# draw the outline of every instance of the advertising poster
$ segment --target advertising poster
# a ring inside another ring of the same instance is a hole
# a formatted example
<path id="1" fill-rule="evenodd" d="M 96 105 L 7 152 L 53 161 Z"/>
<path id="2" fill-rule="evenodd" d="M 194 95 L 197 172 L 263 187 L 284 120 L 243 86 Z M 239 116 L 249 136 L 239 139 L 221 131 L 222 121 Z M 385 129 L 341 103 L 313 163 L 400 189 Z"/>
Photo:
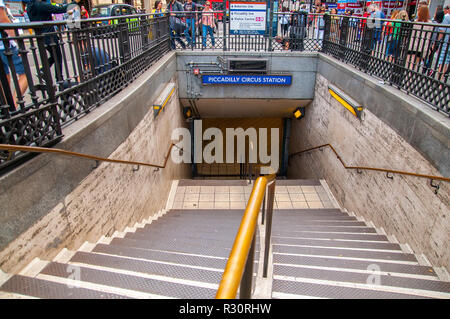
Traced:
<path id="1" fill-rule="evenodd" d="M 344 14 L 347 6 L 347 0 L 338 0 L 337 3 L 337 8 L 338 14 Z"/>
<path id="2" fill-rule="evenodd" d="M 403 1 L 397 1 L 399 0 L 393 1 L 395 0 L 388 1 L 390 0 L 384 0 L 382 4 L 382 10 L 386 16 L 386 17 L 390 17 L 392 13 L 393 10 L 400 10 L 402 9 L 404 4 Z"/>
<path id="3" fill-rule="evenodd" d="M 352 10 L 354 11 L 353 15 L 356 16 L 361 16 L 363 15 L 363 11 L 364 3 L 360 1 L 357 1 L 349 0 L 347 4 L 347 8 L 348 10 Z"/>
<path id="4" fill-rule="evenodd" d="M 266 14 L 267 6 L 266 2 L 230 2 L 230 34 L 261 34 L 265 34 L 266 28 Z"/>

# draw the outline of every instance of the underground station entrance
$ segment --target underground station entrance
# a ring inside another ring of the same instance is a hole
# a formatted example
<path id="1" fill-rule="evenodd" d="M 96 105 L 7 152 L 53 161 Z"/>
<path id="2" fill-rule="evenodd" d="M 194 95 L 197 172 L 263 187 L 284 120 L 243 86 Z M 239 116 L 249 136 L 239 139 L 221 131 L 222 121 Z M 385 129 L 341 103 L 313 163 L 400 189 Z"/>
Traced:
<path id="1" fill-rule="evenodd" d="M 424 124 L 420 106 L 417 117 L 409 112 L 417 103 L 334 59 L 319 53 L 282 52 L 242 54 L 236 52 L 186 51 L 168 53 L 130 86 L 64 130 L 64 139 L 50 149 L 56 154 L 42 154 L 18 162 L 1 177 L 4 215 L 0 235 L 0 297 L 9 298 L 263 298 L 449 298 L 450 286 L 446 270 L 448 230 L 448 164 L 444 159 L 449 150 L 441 145 L 442 126 L 426 138 L 443 152 L 431 152 L 413 135 L 431 123 L 444 123 L 436 111 Z M 416 128 L 414 134 L 407 129 L 412 122 Z"/>

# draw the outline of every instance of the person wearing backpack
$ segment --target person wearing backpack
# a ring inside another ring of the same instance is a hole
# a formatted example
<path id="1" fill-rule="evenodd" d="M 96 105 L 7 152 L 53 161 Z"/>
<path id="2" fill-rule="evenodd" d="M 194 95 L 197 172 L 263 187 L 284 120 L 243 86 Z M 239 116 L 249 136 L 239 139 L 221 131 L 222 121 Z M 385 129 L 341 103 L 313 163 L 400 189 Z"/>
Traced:
<path id="1" fill-rule="evenodd" d="M 171 0 L 167 6 L 166 11 L 169 12 L 169 28 L 171 44 L 172 49 L 175 49 L 175 40 L 180 43 L 180 44 L 184 50 L 187 46 L 181 38 L 181 34 L 183 34 L 186 28 L 186 24 L 181 20 L 182 14 L 184 10 L 182 4 L 176 0 Z"/>
<path id="2" fill-rule="evenodd" d="M 48 60 L 50 68 L 55 63 L 55 76 L 58 81 L 62 81 L 62 55 L 60 45 L 60 40 L 58 35 L 54 34 L 56 30 L 54 25 L 50 25 L 41 29 L 41 31 L 44 36 L 45 47 L 50 56 Z M 31 0 L 27 6 L 27 11 L 30 21 L 33 22 L 52 21 L 52 14 L 66 13 L 69 4 L 63 5 L 62 6 L 49 4 L 44 0 Z M 40 70 L 42 78 L 42 70 Z M 49 33 L 51 35 L 45 35 Z"/>

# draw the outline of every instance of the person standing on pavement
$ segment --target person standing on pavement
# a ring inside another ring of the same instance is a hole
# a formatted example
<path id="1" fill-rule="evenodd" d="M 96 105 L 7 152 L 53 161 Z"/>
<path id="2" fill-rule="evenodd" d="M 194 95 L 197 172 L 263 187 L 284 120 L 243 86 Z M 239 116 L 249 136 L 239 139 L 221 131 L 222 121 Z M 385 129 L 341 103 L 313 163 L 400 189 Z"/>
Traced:
<path id="1" fill-rule="evenodd" d="M 28 86 L 27 80 L 24 67 L 18 51 L 17 45 L 15 41 L 10 41 L 8 51 L 10 51 L 13 65 L 14 65 L 15 72 L 18 76 L 19 88 L 16 88 L 18 97 L 22 96 L 25 92 Z M 5 53 L 6 49 L 3 40 L 1 39 L 3 35 L 0 36 L 0 55 L 2 66 L 6 74 L 7 80 L 9 84 L 11 79 L 11 74 L 8 59 Z M 12 23 L 8 17 L 6 7 L 4 1 L 0 0 L 0 23 Z M 12 30 L 6 30 L 5 36 L 15 37 L 14 31 Z M 16 98 L 13 93 L 14 105 L 17 109 Z"/>
<path id="2" fill-rule="evenodd" d="M 27 11 L 30 21 L 33 22 L 52 21 L 52 14 L 66 13 L 68 4 L 60 6 L 48 3 L 44 0 L 31 0 L 27 6 Z M 55 76 L 58 81 L 62 81 L 62 55 L 59 43 L 59 35 L 54 34 L 44 36 L 45 46 L 50 56 L 48 60 L 50 69 L 53 64 L 55 64 Z M 51 33 L 55 33 L 55 26 L 52 25 L 41 28 L 42 34 Z"/>
<path id="3" fill-rule="evenodd" d="M 191 0 L 187 0 L 184 5 L 184 11 L 187 12 L 186 15 L 186 21 L 187 27 L 185 31 L 185 36 L 188 43 L 188 46 L 195 46 L 195 42 L 196 37 L 195 34 L 197 21 L 197 14 L 196 12 L 198 8 L 197 4 L 195 3 Z M 192 34 L 192 39 L 190 34 L 190 33 Z"/>
<path id="4" fill-rule="evenodd" d="M 175 40 L 180 43 L 180 44 L 184 50 L 187 46 L 181 38 L 181 35 L 184 31 L 185 25 L 183 21 L 181 20 L 182 14 L 184 10 L 182 4 L 175 0 L 170 0 L 166 10 L 169 14 L 169 29 L 171 44 L 172 49 L 175 49 Z"/>
<path id="5" fill-rule="evenodd" d="M 210 1 L 206 1 L 205 6 L 202 12 L 202 32 L 203 38 L 202 40 L 203 48 L 206 48 L 207 35 L 210 34 L 212 45 L 213 50 L 215 46 L 215 40 L 213 30 L 214 26 L 215 26 L 213 10 L 211 9 L 211 5 Z"/>

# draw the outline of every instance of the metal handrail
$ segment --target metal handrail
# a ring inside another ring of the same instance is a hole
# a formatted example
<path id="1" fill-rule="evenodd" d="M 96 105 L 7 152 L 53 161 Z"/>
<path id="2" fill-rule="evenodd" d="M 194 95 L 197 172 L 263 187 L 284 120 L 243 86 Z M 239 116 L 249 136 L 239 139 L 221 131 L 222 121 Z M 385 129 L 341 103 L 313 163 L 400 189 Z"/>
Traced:
<path id="1" fill-rule="evenodd" d="M 0 144 L 0 150 L 6 150 L 10 152 L 17 151 L 29 152 L 38 153 L 50 153 L 69 156 L 76 157 L 80 157 L 97 161 L 102 162 L 106 162 L 122 164 L 143 166 L 159 168 L 165 168 L 173 146 L 176 146 L 172 142 L 165 157 L 164 162 L 162 165 L 146 163 L 142 162 L 121 160 L 117 159 L 112 159 L 81 153 L 69 151 L 61 149 L 53 148 L 34 147 L 26 146 L 22 146 L 6 144 Z"/>
<path id="2" fill-rule="evenodd" d="M 240 294 L 240 298 L 250 298 L 251 282 L 253 275 L 252 266 L 253 268 L 253 257 L 255 242 L 255 238 L 258 215 L 265 196 L 266 187 L 270 182 L 275 181 L 276 173 L 271 175 L 259 177 L 255 182 L 253 189 L 246 208 L 227 263 L 216 295 L 216 299 L 235 299 L 240 284 L 241 285 Z M 265 241 L 270 240 L 270 235 Z"/>
<path id="3" fill-rule="evenodd" d="M 367 170 L 383 172 L 389 174 L 389 173 L 394 174 L 413 176 L 421 178 L 425 178 L 433 180 L 438 180 L 448 182 L 450 182 L 450 178 L 446 177 L 430 175 L 417 173 L 408 172 L 404 171 L 387 169 L 383 168 L 368 167 L 364 166 L 347 166 L 340 155 L 337 152 L 334 147 L 330 144 L 325 144 L 318 146 L 290 154 L 289 157 L 297 156 L 303 153 L 311 151 L 325 147 L 330 147 L 337 157 L 345 169 Z"/>

